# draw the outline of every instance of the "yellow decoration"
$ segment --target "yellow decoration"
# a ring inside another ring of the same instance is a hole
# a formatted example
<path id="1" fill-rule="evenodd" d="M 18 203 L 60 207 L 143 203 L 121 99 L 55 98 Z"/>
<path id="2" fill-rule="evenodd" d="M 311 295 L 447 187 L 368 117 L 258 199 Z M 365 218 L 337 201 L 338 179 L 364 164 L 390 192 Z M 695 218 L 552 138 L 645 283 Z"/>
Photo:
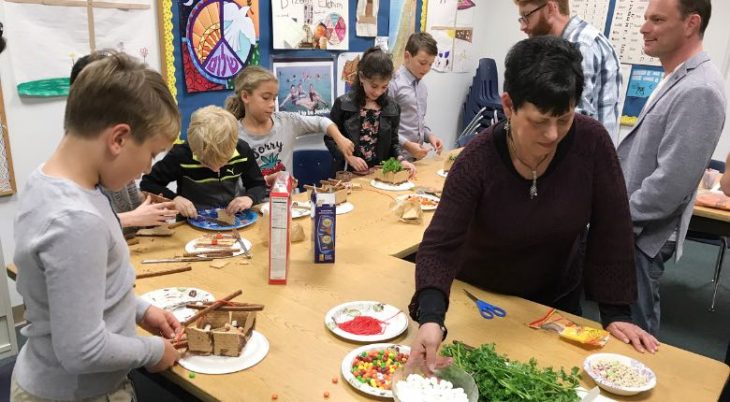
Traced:
<path id="1" fill-rule="evenodd" d="M 627 126 L 635 126 L 638 121 L 638 117 L 628 116 L 621 116 L 620 121 L 620 125 Z"/>
<path id="2" fill-rule="evenodd" d="M 428 0 L 423 0 L 422 3 L 422 9 L 420 21 L 420 31 L 426 32 L 425 26 L 426 28 L 427 16 Z"/>
<path id="3" fill-rule="evenodd" d="M 177 103 L 177 96 L 173 47 L 174 36 L 173 35 L 172 10 L 172 0 L 161 0 L 162 4 L 163 16 L 162 15 L 163 25 L 164 42 L 163 44 L 164 50 L 163 59 L 163 63 L 165 67 L 165 74 L 168 86 L 171 93 Z"/>

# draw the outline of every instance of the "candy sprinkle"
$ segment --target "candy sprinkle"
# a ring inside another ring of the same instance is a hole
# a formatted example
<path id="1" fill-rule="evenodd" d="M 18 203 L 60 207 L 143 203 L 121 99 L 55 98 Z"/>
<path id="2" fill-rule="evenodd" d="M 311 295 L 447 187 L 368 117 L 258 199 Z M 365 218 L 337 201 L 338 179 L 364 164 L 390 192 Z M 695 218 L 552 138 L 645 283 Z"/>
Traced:
<path id="1" fill-rule="evenodd" d="M 333 377 L 332 379 L 332 383 L 335 384 L 337 384 L 339 379 L 337 378 L 339 377 Z"/>
<path id="2" fill-rule="evenodd" d="M 190 379 L 194 379 L 196 375 L 194 372 L 189 372 L 188 376 Z"/>
<path id="3" fill-rule="evenodd" d="M 330 394 L 328 391 L 325 391 L 323 394 L 323 395 L 325 399 L 329 398 Z"/>
<path id="4" fill-rule="evenodd" d="M 276 400 L 278 399 L 278 395 L 277 393 L 273 393 L 271 397 L 272 400 Z"/>

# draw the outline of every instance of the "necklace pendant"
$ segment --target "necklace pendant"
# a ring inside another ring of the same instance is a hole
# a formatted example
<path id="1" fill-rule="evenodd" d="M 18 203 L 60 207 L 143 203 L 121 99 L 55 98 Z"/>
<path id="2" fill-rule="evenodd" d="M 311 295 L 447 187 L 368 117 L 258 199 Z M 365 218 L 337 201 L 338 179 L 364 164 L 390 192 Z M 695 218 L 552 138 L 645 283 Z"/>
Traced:
<path id="1" fill-rule="evenodd" d="M 531 184 L 529 195 L 530 193 L 530 199 L 534 199 L 538 196 L 537 187 L 536 182 L 537 184 L 537 174 L 536 170 L 532 170 L 532 177 L 533 175 L 532 182 L 532 186 Z"/>

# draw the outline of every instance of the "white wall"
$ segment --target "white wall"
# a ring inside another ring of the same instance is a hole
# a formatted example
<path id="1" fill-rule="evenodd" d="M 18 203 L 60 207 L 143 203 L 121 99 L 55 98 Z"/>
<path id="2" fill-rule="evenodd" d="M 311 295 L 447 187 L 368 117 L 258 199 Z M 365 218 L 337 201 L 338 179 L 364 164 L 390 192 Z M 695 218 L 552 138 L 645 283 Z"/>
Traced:
<path id="1" fill-rule="evenodd" d="M 475 71 L 478 59 L 486 57 L 495 59 L 499 72 L 500 89 L 503 84 L 504 60 L 508 51 L 513 44 L 527 37 L 519 29 L 517 8 L 512 1 L 507 0 L 491 1 L 487 7 L 480 1 L 475 21 L 481 21 L 475 28 L 474 37 Z M 448 147 L 453 148 L 461 119 L 461 109 L 474 73 L 463 74 L 431 72 L 423 79 L 429 89 L 427 122 L 434 132 L 445 139 Z M 726 78 L 726 92 L 730 100 L 730 43 L 730 33 L 724 25 L 730 18 L 730 2 L 716 0 L 712 2 L 713 8 L 712 16 L 704 39 L 705 49 Z M 724 161 L 730 149 L 730 123 L 728 121 L 713 157 Z M 726 112 L 730 119 L 730 101 Z M 627 128 L 622 128 L 621 136 L 628 132 Z"/>
<path id="2" fill-rule="evenodd" d="M 18 191 L 22 191 L 26 179 L 32 171 L 51 155 L 63 134 L 63 116 L 66 98 L 20 98 L 15 87 L 17 85 L 9 57 L 14 48 L 10 47 L 0 55 L 0 81 L 2 85 L 8 129 L 9 141 L 12 154 L 14 170 Z M 16 212 L 18 193 L 10 197 L 0 197 L 0 238 L 2 245 L 2 252 L 6 262 L 13 261 L 14 250 L 13 221 Z M 153 41 L 151 49 L 158 49 L 159 45 L 156 15 L 153 1 L 153 7 L 147 11 L 148 23 L 140 28 L 148 32 Z M 22 300 L 15 290 L 15 283 L 10 280 L 9 285 L 12 306 L 21 304 Z M 159 70 L 160 62 L 159 53 L 151 51 L 147 59 L 148 64 Z M 5 20 L 4 1 L 0 9 L 0 22 Z M 6 29 L 4 36 L 12 42 L 12 33 Z"/>

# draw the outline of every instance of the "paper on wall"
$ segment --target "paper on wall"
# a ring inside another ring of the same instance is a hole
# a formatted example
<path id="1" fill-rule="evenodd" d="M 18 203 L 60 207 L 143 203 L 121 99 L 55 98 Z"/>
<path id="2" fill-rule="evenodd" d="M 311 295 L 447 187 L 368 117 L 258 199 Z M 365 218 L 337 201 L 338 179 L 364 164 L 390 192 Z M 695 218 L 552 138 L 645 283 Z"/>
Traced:
<path id="1" fill-rule="evenodd" d="M 276 0 L 271 2 L 273 27 L 273 49 L 314 49 L 347 50 L 349 45 L 349 6 L 347 0 L 330 0 L 324 1 L 302 0 Z M 302 38 L 299 42 L 292 44 L 295 30 L 299 31 Z"/>
<path id="2" fill-rule="evenodd" d="M 358 0 L 357 9 L 357 19 L 356 28 L 357 36 L 368 37 L 375 37 L 377 34 L 377 27 L 378 29 L 377 19 L 379 8 L 379 0 Z"/>

